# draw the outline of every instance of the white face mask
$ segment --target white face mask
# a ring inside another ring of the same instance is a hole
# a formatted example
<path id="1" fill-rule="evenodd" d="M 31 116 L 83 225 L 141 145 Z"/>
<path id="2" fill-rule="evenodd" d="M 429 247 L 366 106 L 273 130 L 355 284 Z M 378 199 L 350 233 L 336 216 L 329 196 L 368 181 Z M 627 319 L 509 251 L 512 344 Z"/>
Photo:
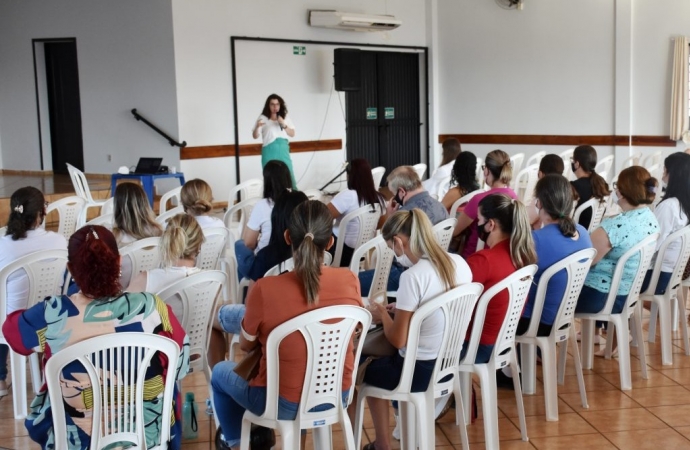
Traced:
<path id="1" fill-rule="evenodd" d="M 413 266 L 414 265 L 412 262 L 404 252 L 404 248 L 402 253 L 403 254 L 399 256 L 395 251 L 395 241 L 394 244 L 394 248 L 395 258 L 398 264 L 399 264 L 404 267 L 408 268 Z"/>
<path id="2" fill-rule="evenodd" d="M 612 195 L 612 202 L 616 204 L 618 204 L 618 203 L 620 199 L 615 190 L 614 190 L 611 195 Z"/>

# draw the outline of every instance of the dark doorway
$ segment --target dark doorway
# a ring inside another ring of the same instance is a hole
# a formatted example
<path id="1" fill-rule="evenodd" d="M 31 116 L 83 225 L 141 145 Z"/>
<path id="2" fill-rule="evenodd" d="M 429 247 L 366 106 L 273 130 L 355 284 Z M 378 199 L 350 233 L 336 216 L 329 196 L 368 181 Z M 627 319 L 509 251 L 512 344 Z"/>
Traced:
<path id="1" fill-rule="evenodd" d="M 420 89 L 419 54 L 411 53 L 364 51 L 360 54 L 361 68 L 361 90 L 346 92 L 347 142 L 347 159 L 364 158 L 368 160 L 372 167 L 385 166 L 388 172 L 401 165 L 412 165 L 420 162 L 422 155 L 420 136 Z"/>
<path id="2" fill-rule="evenodd" d="M 84 170 L 83 144 L 76 40 L 72 39 L 34 41 L 34 45 L 43 45 L 43 49 L 45 68 L 45 78 L 51 147 L 52 167 L 54 173 L 67 173 L 66 163 L 69 163 L 81 170 Z M 36 73 L 38 86 L 38 79 L 42 74 Z M 41 99 L 39 95 L 38 101 L 40 110 Z M 43 169 L 43 152 L 41 161 Z"/>

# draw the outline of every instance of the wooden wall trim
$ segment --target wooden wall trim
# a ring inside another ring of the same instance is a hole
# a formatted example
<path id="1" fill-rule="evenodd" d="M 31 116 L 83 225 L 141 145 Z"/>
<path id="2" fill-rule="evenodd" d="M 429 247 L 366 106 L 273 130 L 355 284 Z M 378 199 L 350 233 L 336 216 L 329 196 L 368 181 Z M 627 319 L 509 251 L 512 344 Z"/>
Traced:
<path id="1" fill-rule="evenodd" d="M 437 142 L 442 143 L 445 139 L 452 138 L 457 138 L 463 144 L 492 144 L 515 145 L 567 145 L 571 146 L 586 145 L 617 146 L 627 146 L 630 140 L 630 136 L 606 135 L 521 135 L 499 134 L 440 134 Z M 631 136 L 632 146 L 675 147 L 677 143 L 666 136 Z"/>
<path id="2" fill-rule="evenodd" d="M 186 160 L 225 157 L 235 157 L 235 144 L 227 144 L 225 145 L 203 146 L 189 146 L 180 149 L 180 160 Z M 290 149 L 291 153 L 338 150 L 343 148 L 341 139 L 332 139 L 330 140 L 302 141 L 296 141 L 290 142 Z M 261 155 L 262 144 L 242 144 L 238 147 L 240 156 L 252 156 Z"/>

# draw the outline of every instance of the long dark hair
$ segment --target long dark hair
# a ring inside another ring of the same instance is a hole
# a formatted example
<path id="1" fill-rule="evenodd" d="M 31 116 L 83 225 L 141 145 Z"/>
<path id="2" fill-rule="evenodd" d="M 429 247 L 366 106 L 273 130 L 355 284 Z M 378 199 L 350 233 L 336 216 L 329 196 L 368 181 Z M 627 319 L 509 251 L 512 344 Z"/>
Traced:
<path id="1" fill-rule="evenodd" d="M 35 228 L 40 215 L 41 221 L 45 218 L 45 199 L 42 192 L 35 187 L 28 186 L 19 189 L 13 193 L 10 199 L 10 212 L 8 220 L 6 234 L 12 236 L 12 240 L 26 239 L 27 231 Z"/>
<path id="2" fill-rule="evenodd" d="M 611 192 L 608 185 L 603 177 L 596 173 L 595 168 L 597 164 L 597 155 L 596 150 L 591 146 L 587 145 L 583 145 L 575 148 L 573 152 L 573 160 L 578 162 L 585 173 L 589 175 L 592 191 L 592 196 L 600 200 L 609 195 Z"/>
<path id="3" fill-rule="evenodd" d="M 347 171 L 347 183 L 348 189 L 356 191 L 360 206 L 369 205 L 373 205 L 377 203 L 383 205 L 385 201 L 382 195 L 376 189 L 374 183 L 370 165 L 367 160 L 359 158 L 351 161 L 348 166 Z"/>
<path id="4" fill-rule="evenodd" d="M 270 119 L 271 118 L 270 105 L 271 100 L 279 100 L 280 108 L 277 115 L 283 118 L 285 118 L 288 112 L 287 106 L 282 97 L 274 93 L 268 96 L 265 103 L 262 113 L 264 116 Z"/>
<path id="5" fill-rule="evenodd" d="M 538 181 L 535 188 L 535 196 L 539 201 L 543 210 L 550 216 L 552 220 L 557 220 L 562 236 L 571 237 L 575 236 L 576 228 L 574 221 L 570 216 L 573 206 L 573 195 L 570 183 L 566 178 L 558 174 L 547 174 Z"/>
<path id="6" fill-rule="evenodd" d="M 269 160 L 263 168 L 263 197 L 266 199 L 270 199 L 274 204 L 279 196 L 286 190 L 291 188 L 292 184 L 289 169 L 285 163 L 279 160 Z"/>
<path id="7" fill-rule="evenodd" d="M 676 198 L 679 202 L 682 210 L 689 219 L 690 217 L 690 155 L 683 152 L 677 152 L 670 155 L 664 160 L 664 164 L 668 177 L 668 181 L 663 200 L 662 201 L 672 198 Z"/>
<path id="8" fill-rule="evenodd" d="M 464 195 L 479 189 L 479 186 L 476 177 L 476 172 L 477 158 L 473 153 L 466 151 L 460 153 L 456 158 L 451 173 L 451 184 L 459 187 L 462 191 Z"/>
<path id="9" fill-rule="evenodd" d="M 443 166 L 449 163 L 454 161 L 461 152 L 461 145 L 460 141 L 456 138 L 447 138 L 442 144 L 442 160 L 439 166 Z"/>
<path id="10" fill-rule="evenodd" d="M 288 227 L 293 210 L 300 204 L 308 200 L 308 197 L 302 192 L 285 190 L 277 199 L 271 213 L 271 233 L 269 241 L 265 249 L 269 249 L 272 253 L 277 255 L 281 261 L 286 260 L 292 256 L 291 249 L 284 239 L 284 232 Z"/>

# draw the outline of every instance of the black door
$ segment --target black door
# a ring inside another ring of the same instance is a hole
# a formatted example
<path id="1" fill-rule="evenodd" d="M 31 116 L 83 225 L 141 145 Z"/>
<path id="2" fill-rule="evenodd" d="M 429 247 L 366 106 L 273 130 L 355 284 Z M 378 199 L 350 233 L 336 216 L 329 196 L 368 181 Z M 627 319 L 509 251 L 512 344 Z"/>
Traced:
<path id="1" fill-rule="evenodd" d="M 346 96 L 347 120 L 347 159 L 364 158 L 368 160 L 372 167 L 385 166 L 388 172 L 401 165 L 411 165 L 421 162 L 420 126 L 419 55 L 415 53 L 375 52 L 363 51 L 360 56 L 361 68 L 361 89 L 357 91 L 348 91 Z"/>
<path id="2" fill-rule="evenodd" d="M 54 173 L 68 173 L 65 163 L 69 163 L 81 170 L 84 170 L 82 131 L 78 71 L 76 41 L 69 42 L 48 42 L 44 43 L 51 140 L 52 148 L 51 152 L 53 169 Z"/>

